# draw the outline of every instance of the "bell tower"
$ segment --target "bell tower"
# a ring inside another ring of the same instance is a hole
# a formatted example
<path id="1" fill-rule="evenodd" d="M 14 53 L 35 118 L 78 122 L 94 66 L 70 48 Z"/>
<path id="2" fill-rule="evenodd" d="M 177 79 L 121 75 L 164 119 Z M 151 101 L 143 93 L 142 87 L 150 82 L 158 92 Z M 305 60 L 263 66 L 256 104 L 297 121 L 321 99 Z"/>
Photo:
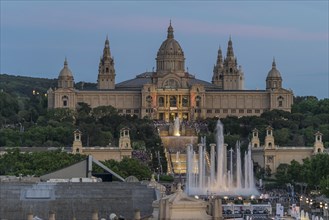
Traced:
<path id="1" fill-rule="evenodd" d="M 81 135 L 82 135 L 81 131 L 77 129 L 77 130 L 74 131 L 74 140 L 72 148 L 72 152 L 73 154 L 80 153 L 81 155 L 82 151 L 82 146 Z"/>
<path id="2" fill-rule="evenodd" d="M 275 147 L 273 132 L 273 128 L 270 126 L 269 125 L 266 129 L 265 144 L 265 149 L 274 149 Z"/>
<path id="3" fill-rule="evenodd" d="M 324 147 L 322 139 L 323 134 L 321 132 L 317 131 L 314 135 L 315 135 L 314 150 L 314 154 L 321 153 L 324 151 Z"/>
<path id="4" fill-rule="evenodd" d="M 120 131 L 119 148 L 122 149 L 131 149 L 131 142 L 129 133 L 129 129 L 127 128 L 122 128 Z"/>
<path id="5" fill-rule="evenodd" d="M 252 132 L 252 138 L 251 142 L 252 144 L 252 148 L 259 148 L 260 146 L 260 142 L 258 134 L 258 130 L 255 128 Z"/>
<path id="6" fill-rule="evenodd" d="M 103 55 L 100 59 L 99 67 L 98 82 L 98 89 L 114 89 L 115 87 L 115 75 L 116 77 L 114 66 L 114 60 L 111 55 L 108 37 L 107 36 L 105 43 L 105 45 L 103 51 Z"/>
<path id="7" fill-rule="evenodd" d="M 244 88 L 244 74 L 240 65 L 238 68 L 237 60 L 234 54 L 232 41 L 230 36 L 228 43 L 227 53 L 223 63 L 223 81 L 222 79 L 223 85 L 223 90 L 243 90 Z"/>

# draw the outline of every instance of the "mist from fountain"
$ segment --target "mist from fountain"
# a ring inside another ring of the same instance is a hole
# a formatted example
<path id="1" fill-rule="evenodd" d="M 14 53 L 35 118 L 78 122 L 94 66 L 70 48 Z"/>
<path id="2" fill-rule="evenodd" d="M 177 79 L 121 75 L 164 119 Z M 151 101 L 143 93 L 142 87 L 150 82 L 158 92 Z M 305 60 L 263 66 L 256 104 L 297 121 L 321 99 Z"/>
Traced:
<path id="1" fill-rule="evenodd" d="M 193 146 L 189 144 L 187 151 L 187 170 L 186 193 L 189 195 L 215 195 L 226 196 L 230 195 L 235 196 L 244 196 L 259 195 L 254 183 L 253 164 L 251 157 L 251 146 L 249 143 L 248 152 L 245 152 L 243 164 L 244 166 L 244 171 L 242 175 L 242 162 L 240 148 L 240 142 L 237 142 L 235 148 L 236 158 L 234 158 L 234 149 L 229 149 L 229 166 L 227 163 L 227 148 L 224 144 L 223 125 L 218 119 L 216 130 L 217 144 L 210 144 L 210 158 L 207 163 L 208 154 L 206 150 L 206 146 L 205 139 L 201 139 L 201 143 L 197 145 L 199 149 L 198 154 L 193 150 Z"/>
<path id="2" fill-rule="evenodd" d="M 173 134 L 175 136 L 180 136 L 180 121 L 178 117 L 176 117 L 174 121 L 174 125 Z"/>

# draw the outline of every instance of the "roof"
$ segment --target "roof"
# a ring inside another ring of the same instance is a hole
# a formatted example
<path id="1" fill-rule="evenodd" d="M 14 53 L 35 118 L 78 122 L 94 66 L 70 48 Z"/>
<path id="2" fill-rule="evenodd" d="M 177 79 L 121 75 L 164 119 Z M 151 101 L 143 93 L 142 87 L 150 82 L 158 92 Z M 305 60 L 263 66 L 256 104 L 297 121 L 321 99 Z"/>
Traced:
<path id="1" fill-rule="evenodd" d="M 152 74 L 153 76 L 154 72 L 145 72 L 138 75 L 133 79 L 127 80 L 117 84 L 116 85 L 115 89 L 132 88 L 142 88 L 144 84 L 152 83 Z M 206 81 L 194 78 L 194 76 L 190 74 L 188 74 L 189 78 L 189 84 L 191 85 L 200 84 L 210 89 L 212 88 L 214 89 L 218 88 L 219 90 L 219 87 L 213 84 Z"/>

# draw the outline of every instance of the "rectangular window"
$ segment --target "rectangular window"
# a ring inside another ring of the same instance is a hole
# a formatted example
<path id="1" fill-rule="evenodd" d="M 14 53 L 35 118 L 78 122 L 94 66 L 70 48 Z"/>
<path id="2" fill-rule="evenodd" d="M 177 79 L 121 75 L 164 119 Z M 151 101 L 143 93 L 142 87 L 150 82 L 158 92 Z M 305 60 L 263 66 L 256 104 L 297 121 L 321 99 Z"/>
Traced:
<path id="1" fill-rule="evenodd" d="M 184 107 L 188 107 L 189 105 L 189 97 L 187 96 L 183 96 L 182 99 L 182 106 Z"/>
<path id="2" fill-rule="evenodd" d="M 239 113 L 244 113 L 244 109 L 239 109 Z"/>
<path id="3" fill-rule="evenodd" d="M 153 109 L 151 108 L 147 109 L 146 108 L 146 113 L 153 113 Z"/>
<path id="4" fill-rule="evenodd" d="M 247 109 L 247 113 L 250 114 L 252 113 L 252 110 L 251 109 Z"/>
<path id="5" fill-rule="evenodd" d="M 134 109 L 134 113 L 139 113 L 139 109 Z"/>
<path id="6" fill-rule="evenodd" d="M 212 111 L 213 110 L 209 109 L 208 108 L 207 113 L 212 113 Z"/>
<path id="7" fill-rule="evenodd" d="M 236 113 L 236 109 L 231 109 L 231 113 Z"/>
<path id="8" fill-rule="evenodd" d="M 123 110 L 122 109 L 118 109 L 118 113 L 123 113 Z"/>
<path id="9" fill-rule="evenodd" d="M 160 96 L 162 97 L 159 97 L 158 101 L 159 107 L 164 107 L 164 99 L 165 101 L 164 97 Z"/>
<path id="10" fill-rule="evenodd" d="M 228 113 L 228 109 L 223 109 L 223 113 Z"/>
<path id="11" fill-rule="evenodd" d="M 260 111 L 261 110 L 257 109 L 256 108 L 255 113 L 260 113 Z"/>
<path id="12" fill-rule="evenodd" d="M 220 109 L 215 109 L 215 113 L 220 113 Z"/>
<path id="13" fill-rule="evenodd" d="M 126 111 L 127 114 L 130 114 L 131 112 L 130 108 L 129 110 L 128 108 Z"/>

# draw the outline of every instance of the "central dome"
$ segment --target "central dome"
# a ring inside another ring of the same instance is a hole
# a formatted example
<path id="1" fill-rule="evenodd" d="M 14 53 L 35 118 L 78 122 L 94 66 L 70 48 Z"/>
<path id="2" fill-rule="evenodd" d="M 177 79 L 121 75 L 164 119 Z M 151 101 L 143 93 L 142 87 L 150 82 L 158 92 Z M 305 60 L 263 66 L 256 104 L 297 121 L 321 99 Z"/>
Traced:
<path id="1" fill-rule="evenodd" d="M 168 30 L 167 38 L 161 45 L 158 51 L 156 60 L 157 62 L 157 73 L 164 74 L 171 72 L 180 74 L 184 74 L 184 70 L 185 62 L 184 53 L 179 43 L 174 39 L 173 28 L 170 23 Z"/>

